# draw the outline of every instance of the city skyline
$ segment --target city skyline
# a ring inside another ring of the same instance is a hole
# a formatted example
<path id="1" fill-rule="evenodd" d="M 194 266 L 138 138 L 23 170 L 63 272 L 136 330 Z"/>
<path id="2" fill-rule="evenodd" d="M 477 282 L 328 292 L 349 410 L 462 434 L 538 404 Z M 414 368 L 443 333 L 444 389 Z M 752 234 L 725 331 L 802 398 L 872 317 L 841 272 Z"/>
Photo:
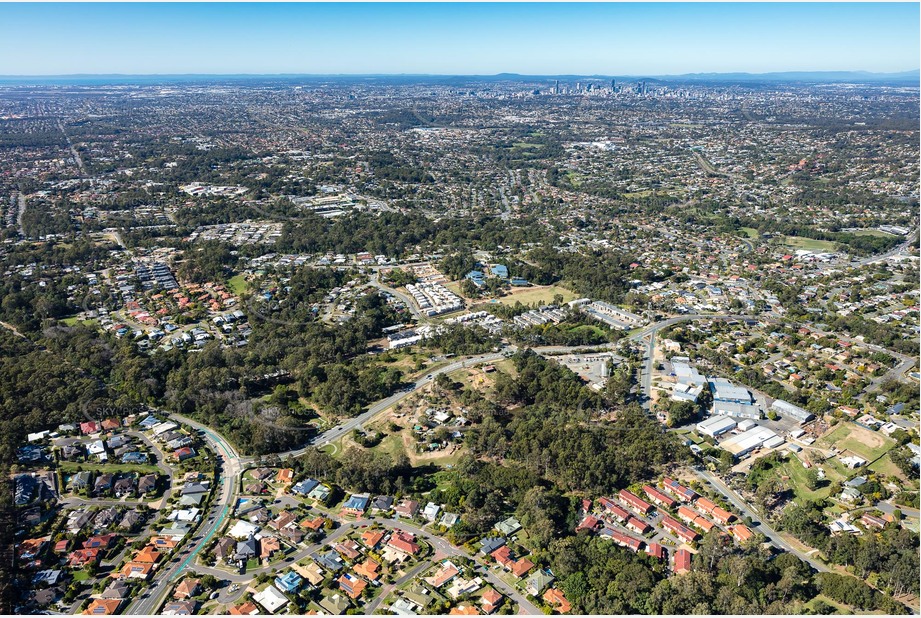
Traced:
<path id="1" fill-rule="evenodd" d="M 231 4 L 91 4 L 6 4 L 0 7 L 0 18 L 8 25 L 7 36 L 0 43 L 0 75 L 38 76 L 85 74 L 380 74 L 487 75 L 510 73 L 533 75 L 679 75 L 693 73 L 828 71 L 903 72 L 918 69 L 919 6 L 911 3 L 617 4 Z M 23 48 L 42 51 L 24 57 Z"/>

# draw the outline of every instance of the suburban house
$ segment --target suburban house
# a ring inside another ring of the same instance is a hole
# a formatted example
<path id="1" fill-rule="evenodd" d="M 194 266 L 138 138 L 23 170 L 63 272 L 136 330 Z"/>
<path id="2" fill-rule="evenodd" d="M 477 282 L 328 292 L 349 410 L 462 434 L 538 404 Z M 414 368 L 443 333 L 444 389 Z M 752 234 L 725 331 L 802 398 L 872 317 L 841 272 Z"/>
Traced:
<path id="1" fill-rule="evenodd" d="M 408 499 L 403 499 L 394 509 L 394 513 L 398 516 L 408 518 L 413 518 L 419 510 L 419 503 L 416 501 Z"/>
<path id="2" fill-rule="evenodd" d="M 340 512 L 341 515 L 359 517 L 363 515 L 369 503 L 370 499 L 369 494 L 354 494 L 347 499 Z"/>
<path id="3" fill-rule="evenodd" d="M 348 573 L 341 575 L 337 581 L 340 587 L 350 598 L 355 599 L 359 597 L 367 586 L 367 582 L 358 577 Z"/>
<path id="4" fill-rule="evenodd" d="M 690 572 L 691 568 L 691 553 L 684 549 L 678 549 L 675 553 L 673 559 L 673 572 L 677 574 L 682 574 Z"/>
<path id="5" fill-rule="evenodd" d="M 184 599 L 196 596 L 201 591 L 200 580 L 196 578 L 187 578 L 178 584 L 175 589 L 173 595 L 177 599 Z"/>
<path id="6" fill-rule="evenodd" d="M 632 508 L 644 515 L 648 515 L 652 510 L 653 506 L 626 490 L 621 490 L 618 495 L 621 500 Z"/>

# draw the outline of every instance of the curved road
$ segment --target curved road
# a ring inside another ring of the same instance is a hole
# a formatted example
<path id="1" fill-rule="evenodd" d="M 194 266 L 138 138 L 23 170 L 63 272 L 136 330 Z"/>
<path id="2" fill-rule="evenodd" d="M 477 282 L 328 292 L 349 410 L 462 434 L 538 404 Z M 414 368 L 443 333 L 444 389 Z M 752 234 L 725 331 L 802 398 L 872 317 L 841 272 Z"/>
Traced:
<path id="1" fill-rule="evenodd" d="M 183 545 L 187 548 L 167 562 L 161 564 L 145 594 L 133 602 L 125 614 L 152 614 L 158 610 L 181 572 L 194 562 L 197 555 L 211 540 L 234 507 L 237 499 L 237 477 L 245 467 L 258 459 L 252 457 L 242 458 L 225 438 L 203 424 L 178 414 L 171 414 L 170 418 L 200 432 L 221 462 L 219 497 L 213 501 L 203 521 L 192 534 L 192 538 Z M 500 360 L 504 357 L 502 353 L 491 353 L 460 360 L 432 372 L 414 383 L 410 389 L 396 393 L 369 407 L 367 411 L 315 437 L 305 447 L 278 454 L 278 458 L 295 457 L 302 454 L 311 446 L 324 444 L 355 428 L 361 427 L 367 421 L 433 381 L 435 376 L 478 364 Z M 698 319 L 746 319 L 751 316 L 729 316 L 693 314 L 666 319 L 649 326 L 629 338 L 635 340 L 649 337 L 646 379 L 644 386 L 647 396 L 652 359 L 651 351 L 656 333 L 663 328 L 682 321 Z M 447 555 L 471 555 L 440 538 L 401 520 L 384 520 L 390 525 L 416 533 L 428 539 L 436 550 Z M 482 576 L 517 602 L 526 613 L 541 613 L 521 594 L 485 568 Z"/>
<path id="2" fill-rule="evenodd" d="M 178 579 L 179 574 L 192 563 L 197 555 L 209 542 L 224 521 L 235 504 L 237 495 L 236 478 L 239 471 L 239 457 L 236 451 L 223 437 L 202 425 L 180 415 L 170 415 L 173 419 L 200 430 L 217 457 L 221 458 L 222 468 L 218 490 L 221 496 L 214 499 L 201 524 L 192 534 L 192 538 L 184 542 L 185 549 L 167 562 L 162 563 L 154 575 L 150 587 L 126 609 L 125 614 L 148 615 L 156 613 L 172 586 Z"/>
<path id="3" fill-rule="evenodd" d="M 906 236 L 905 242 L 881 254 L 865 258 L 851 265 L 854 266 L 864 266 L 869 264 L 887 259 L 895 256 L 906 255 L 910 247 L 917 246 L 916 237 L 918 233 L 918 228 L 913 228 Z"/>
<path id="4" fill-rule="evenodd" d="M 489 353 L 458 361 L 444 367 L 435 370 L 415 382 L 410 389 L 398 392 L 370 406 L 367 411 L 358 416 L 349 419 L 327 431 L 314 437 L 308 444 L 301 448 L 279 453 L 275 455 L 280 459 L 301 456 L 309 447 L 323 445 L 342 436 L 352 430 L 360 427 L 369 420 L 425 386 L 431 383 L 437 375 L 448 373 L 467 367 L 479 364 L 501 360 L 503 353 Z M 237 458 L 244 464 L 252 463 L 261 459 L 257 457 Z"/>

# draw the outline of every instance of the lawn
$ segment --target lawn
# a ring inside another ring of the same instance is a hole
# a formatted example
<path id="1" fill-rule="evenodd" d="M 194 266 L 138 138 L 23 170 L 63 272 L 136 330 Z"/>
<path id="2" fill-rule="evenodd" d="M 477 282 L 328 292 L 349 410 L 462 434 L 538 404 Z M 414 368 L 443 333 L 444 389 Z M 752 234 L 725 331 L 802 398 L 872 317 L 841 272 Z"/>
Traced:
<path id="1" fill-rule="evenodd" d="M 636 199 L 648 197 L 655 192 L 651 190 L 645 190 L 636 192 L 628 193 L 623 193 L 624 198 L 629 199 Z"/>
<path id="2" fill-rule="evenodd" d="M 756 229 L 748 227 L 743 227 L 739 230 L 743 232 L 751 239 L 755 239 L 759 238 L 759 233 Z"/>
<path id="3" fill-rule="evenodd" d="M 449 281 L 442 284 L 452 292 L 458 295 L 463 297 L 463 294 L 461 294 L 460 289 L 462 281 L 458 280 L 459 281 Z"/>
<path id="4" fill-rule="evenodd" d="M 79 324 L 90 326 L 98 323 L 98 320 L 95 319 L 83 320 L 76 316 L 69 317 L 60 319 L 60 322 L 67 326 L 75 326 Z"/>
<path id="5" fill-rule="evenodd" d="M 896 477 L 900 479 L 905 479 L 904 475 L 895 463 L 892 462 L 889 454 L 887 454 L 869 466 L 870 470 L 889 476 Z M 912 480 L 917 484 L 917 477 L 915 476 Z"/>
<path id="6" fill-rule="evenodd" d="M 248 284 L 242 274 L 238 274 L 228 280 L 228 286 L 235 295 L 239 295 L 245 292 L 248 288 Z"/>
<path id="7" fill-rule="evenodd" d="M 386 453 L 392 457 L 393 457 L 404 452 L 402 440 L 402 432 L 395 432 L 386 436 L 373 450 Z M 412 431 L 408 428 L 401 431 Z"/>
<path id="8" fill-rule="evenodd" d="M 72 573 L 73 581 L 78 582 L 85 581 L 89 579 L 90 577 L 89 573 L 85 570 L 80 570 Z"/>
<path id="9" fill-rule="evenodd" d="M 833 607 L 841 614 L 850 614 L 854 613 L 854 610 L 843 604 L 833 600 L 825 595 L 819 594 L 804 605 L 811 610 L 815 611 L 815 604 L 819 601 L 823 602 Z"/>
<path id="10" fill-rule="evenodd" d="M 504 359 L 493 364 L 498 371 L 505 373 L 513 377 L 517 377 L 517 370 L 514 363 L 511 359 Z"/>
<path id="11" fill-rule="evenodd" d="M 462 447 L 451 453 L 435 454 L 408 452 L 404 445 L 403 438 L 404 433 L 411 432 L 411 428 L 406 428 L 401 431 L 386 436 L 380 443 L 368 450 L 384 453 L 394 457 L 398 454 L 405 453 L 414 467 L 429 465 L 442 466 L 455 465 L 466 452 Z M 345 451 L 341 450 L 335 455 L 341 458 Z"/>
<path id="12" fill-rule="evenodd" d="M 570 329 L 570 332 L 584 332 L 588 331 L 593 333 L 599 336 L 604 337 L 606 332 L 598 327 L 591 325 L 580 325 Z"/>
<path id="13" fill-rule="evenodd" d="M 848 450 L 869 461 L 876 460 L 895 446 L 895 441 L 881 434 L 851 423 L 842 423 L 820 438 L 818 444 L 824 446 L 835 446 L 841 450 Z"/>
<path id="14" fill-rule="evenodd" d="M 577 298 L 576 294 L 565 288 L 557 285 L 549 286 L 537 286 L 522 288 L 514 288 L 509 295 L 493 301 L 505 305 L 513 305 L 519 301 L 524 304 L 533 304 L 542 301 L 546 304 L 552 304 L 555 295 L 560 294 L 563 298 L 563 302 L 567 302 Z M 481 308 L 477 305 L 476 309 Z"/>
<path id="15" fill-rule="evenodd" d="M 834 252 L 836 249 L 836 243 L 829 241 L 817 240 L 808 238 L 792 236 L 787 236 L 783 239 L 785 245 L 794 249 L 800 249 L 812 251 L 827 252 Z"/>

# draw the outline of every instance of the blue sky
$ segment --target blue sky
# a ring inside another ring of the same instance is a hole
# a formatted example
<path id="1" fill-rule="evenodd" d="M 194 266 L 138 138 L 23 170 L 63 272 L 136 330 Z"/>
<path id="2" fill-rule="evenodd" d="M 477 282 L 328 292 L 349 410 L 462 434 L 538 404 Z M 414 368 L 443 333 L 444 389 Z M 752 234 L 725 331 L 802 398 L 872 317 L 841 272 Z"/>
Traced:
<path id="1" fill-rule="evenodd" d="M 829 70 L 903 71 L 919 68 L 919 3 L 597 4 L 212 4 L 23 4 L 0 4 L 0 75 L 42 75 L 88 73 L 305 73 L 560 74 L 653 75 L 698 72 Z"/>

